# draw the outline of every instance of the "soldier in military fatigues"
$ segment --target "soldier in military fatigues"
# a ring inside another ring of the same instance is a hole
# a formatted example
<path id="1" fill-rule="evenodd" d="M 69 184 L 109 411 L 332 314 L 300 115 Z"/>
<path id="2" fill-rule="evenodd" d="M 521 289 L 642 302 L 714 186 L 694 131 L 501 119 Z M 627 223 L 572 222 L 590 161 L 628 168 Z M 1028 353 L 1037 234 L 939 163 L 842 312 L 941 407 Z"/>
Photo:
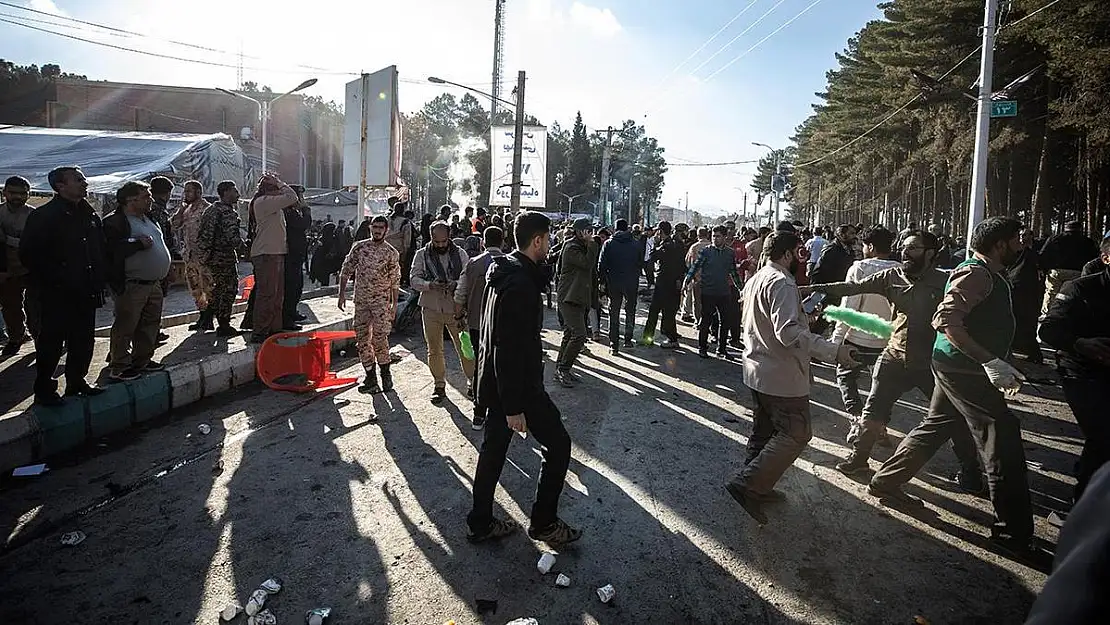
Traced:
<path id="1" fill-rule="evenodd" d="M 345 259 L 339 276 L 339 309 L 345 310 L 347 282 L 354 273 L 355 279 L 354 300 L 355 306 L 353 323 L 360 360 L 368 374 L 359 390 L 366 393 L 389 392 L 393 387 L 390 371 L 390 360 L 388 339 L 395 313 L 401 275 L 398 250 L 384 241 L 389 221 L 383 216 L 377 216 L 370 222 L 371 238 L 356 242 Z M 381 369 L 380 387 L 375 375 L 375 364 Z"/>
<path id="2" fill-rule="evenodd" d="M 217 336 L 228 337 L 238 334 L 230 324 L 233 304 L 238 291 L 237 252 L 242 243 L 239 217 L 237 207 L 239 192 L 233 181 L 223 181 L 216 187 L 220 200 L 206 209 L 201 219 L 197 240 L 197 247 L 202 260 L 212 276 L 212 289 L 209 309 L 218 323 Z"/>
<path id="3" fill-rule="evenodd" d="M 175 212 L 171 220 L 171 228 L 179 235 L 185 267 L 186 282 L 200 312 L 200 319 L 194 324 L 189 326 L 190 330 L 197 331 L 214 330 L 214 316 L 207 306 L 211 298 L 212 280 L 210 273 L 201 256 L 197 242 L 201 220 L 210 204 L 202 196 L 203 189 L 199 181 L 191 180 L 184 183 L 184 195 L 182 204 Z"/>

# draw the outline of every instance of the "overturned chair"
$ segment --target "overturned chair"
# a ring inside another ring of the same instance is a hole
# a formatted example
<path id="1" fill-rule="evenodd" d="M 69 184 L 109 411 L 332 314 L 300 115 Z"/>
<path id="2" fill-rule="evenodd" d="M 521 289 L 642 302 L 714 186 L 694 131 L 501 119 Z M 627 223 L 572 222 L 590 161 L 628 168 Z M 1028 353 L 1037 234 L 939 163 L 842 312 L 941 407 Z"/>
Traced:
<path id="1" fill-rule="evenodd" d="M 356 333 L 352 331 L 282 332 L 269 337 L 261 346 L 256 356 L 256 367 L 258 378 L 271 389 L 303 393 L 357 383 L 359 378 L 341 378 L 331 371 L 331 345 L 332 341 L 353 339 Z"/>

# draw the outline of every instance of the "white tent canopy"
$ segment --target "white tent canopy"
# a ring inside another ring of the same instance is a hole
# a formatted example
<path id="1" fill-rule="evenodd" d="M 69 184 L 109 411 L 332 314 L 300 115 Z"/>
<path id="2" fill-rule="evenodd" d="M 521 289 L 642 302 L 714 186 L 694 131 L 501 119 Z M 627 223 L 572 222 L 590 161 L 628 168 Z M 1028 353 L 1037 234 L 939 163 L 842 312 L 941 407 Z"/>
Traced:
<path id="1" fill-rule="evenodd" d="M 189 179 L 195 179 L 202 183 L 205 194 L 214 194 L 217 183 L 222 180 L 234 180 L 242 191 L 248 188 L 250 171 L 241 148 L 226 134 L 195 134 L 128 132 L 12 126 L 0 126 L 0 181 L 17 174 L 31 181 L 32 191 L 50 193 L 47 172 L 60 165 L 78 165 L 89 179 L 89 192 L 96 194 L 113 194 L 125 181 L 146 180 L 159 175 L 167 176 L 178 185 Z"/>

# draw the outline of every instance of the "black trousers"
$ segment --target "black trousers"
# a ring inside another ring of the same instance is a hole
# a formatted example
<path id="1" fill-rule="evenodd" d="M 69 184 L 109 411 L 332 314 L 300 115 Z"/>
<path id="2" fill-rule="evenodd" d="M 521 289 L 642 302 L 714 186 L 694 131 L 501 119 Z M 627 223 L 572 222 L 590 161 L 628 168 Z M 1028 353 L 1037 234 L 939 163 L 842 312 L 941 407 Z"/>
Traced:
<path id="1" fill-rule="evenodd" d="M 284 327 L 292 327 L 296 322 L 297 307 L 303 292 L 304 282 L 304 275 L 302 268 L 305 259 L 302 255 L 287 254 L 284 269 L 283 311 L 282 318 Z"/>
<path id="2" fill-rule="evenodd" d="M 93 356 L 96 306 L 90 301 L 77 304 L 72 301 L 63 301 L 50 297 L 41 300 L 41 323 L 40 334 L 36 341 L 36 380 L 34 386 L 35 395 L 48 395 L 57 391 L 57 383 L 53 376 L 65 347 L 66 355 L 65 377 L 67 389 L 80 388 L 87 384 L 85 377 L 88 373 Z"/>
<path id="3" fill-rule="evenodd" d="M 1043 358 L 1037 336 L 1038 322 L 1043 294 L 1038 292 L 1014 292 L 1012 296 L 1015 325 L 1015 331 L 1012 348 L 1015 353 L 1025 356 L 1034 362 L 1042 362 Z"/>
<path id="4" fill-rule="evenodd" d="M 610 286 L 609 334 L 611 347 L 618 347 L 620 335 L 620 312 L 623 306 L 625 316 L 624 333 L 624 338 L 627 342 L 632 340 L 635 323 L 635 316 L 637 304 L 637 292 L 635 287 L 625 290 Z"/>
<path id="5" fill-rule="evenodd" d="M 1074 493 L 1076 501 L 1083 494 L 1093 474 L 1110 461 L 1110 421 L 1107 417 L 1105 406 L 1108 394 L 1106 381 L 1062 377 L 1061 382 L 1066 400 L 1085 438 L 1083 449 L 1076 466 L 1077 482 Z"/>
<path id="6" fill-rule="evenodd" d="M 475 366 L 473 375 L 471 381 L 471 387 L 475 393 L 475 399 L 473 405 L 473 414 L 475 419 L 486 418 L 488 410 L 477 401 L 477 382 L 481 371 L 479 367 Z M 479 349 L 480 329 L 476 327 L 469 327 L 469 333 L 476 359 Z"/>
<path id="7" fill-rule="evenodd" d="M 678 335 L 676 318 L 681 302 L 681 291 L 679 285 L 659 282 L 653 292 L 646 323 L 643 332 L 644 340 L 652 340 L 660 314 L 662 314 L 661 333 L 671 341 L 678 341 Z"/>
<path id="8" fill-rule="evenodd" d="M 872 478 L 871 485 L 880 490 L 888 490 L 908 482 L 964 423 L 969 427 L 983 457 L 991 499 L 997 520 L 993 527 L 997 533 L 1021 540 L 1029 539 L 1033 532 L 1033 521 L 1024 450 L 1019 420 L 1010 410 L 1002 393 L 993 386 L 985 375 L 954 373 L 934 370 L 936 384 L 931 400 L 928 416 L 908 434 L 893 454 Z"/>
<path id="9" fill-rule="evenodd" d="M 704 351 L 708 349 L 708 339 L 711 327 L 715 322 L 719 324 L 718 349 L 719 353 L 727 353 L 728 336 L 734 327 L 733 313 L 738 312 L 735 301 L 731 294 L 717 295 L 706 294 L 703 292 L 701 297 L 702 307 L 702 314 L 699 331 L 699 350 Z M 739 338 L 738 334 L 735 338 Z"/>
<path id="10" fill-rule="evenodd" d="M 543 446 L 538 486 L 530 516 L 532 528 L 542 529 L 557 519 L 558 501 L 563 488 L 570 461 L 571 441 L 562 421 L 560 412 L 545 392 L 535 398 L 525 410 L 528 434 Z M 466 520 L 472 531 L 479 534 L 487 529 L 493 517 L 493 507 L 495 490 L 506 459 L 508 449 L 515 432 L 509 429 L 504 409 L 490 406 L 473 484 L 473 507 Z"/>

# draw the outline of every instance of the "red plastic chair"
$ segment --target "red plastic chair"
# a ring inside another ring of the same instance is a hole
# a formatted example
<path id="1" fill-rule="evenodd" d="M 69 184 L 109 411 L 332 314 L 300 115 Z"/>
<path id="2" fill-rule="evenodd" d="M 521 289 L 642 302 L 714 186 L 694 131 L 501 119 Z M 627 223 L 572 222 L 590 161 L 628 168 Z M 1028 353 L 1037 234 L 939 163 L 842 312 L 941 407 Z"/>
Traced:
<path id="1" fill-rule="evenodd" d="M 340 378 L 330 370 L 331 352 L 331 341 L 355 338 L 354 331 L 322 332 L 279 333 L 268 338 L 261 346 L 256 356 L 256 368 L 258 376 L 270 389 L 302 393 L 356 383 L 359 378 Z"/>
<path id="2" fill-rule="evenodd" d="M 239 287 L 242 295 L 239 297 L 238 302 L 247 301 L 255 285 L 255 278 L 252 274 L 242 278 L 239 282 Z"/>

